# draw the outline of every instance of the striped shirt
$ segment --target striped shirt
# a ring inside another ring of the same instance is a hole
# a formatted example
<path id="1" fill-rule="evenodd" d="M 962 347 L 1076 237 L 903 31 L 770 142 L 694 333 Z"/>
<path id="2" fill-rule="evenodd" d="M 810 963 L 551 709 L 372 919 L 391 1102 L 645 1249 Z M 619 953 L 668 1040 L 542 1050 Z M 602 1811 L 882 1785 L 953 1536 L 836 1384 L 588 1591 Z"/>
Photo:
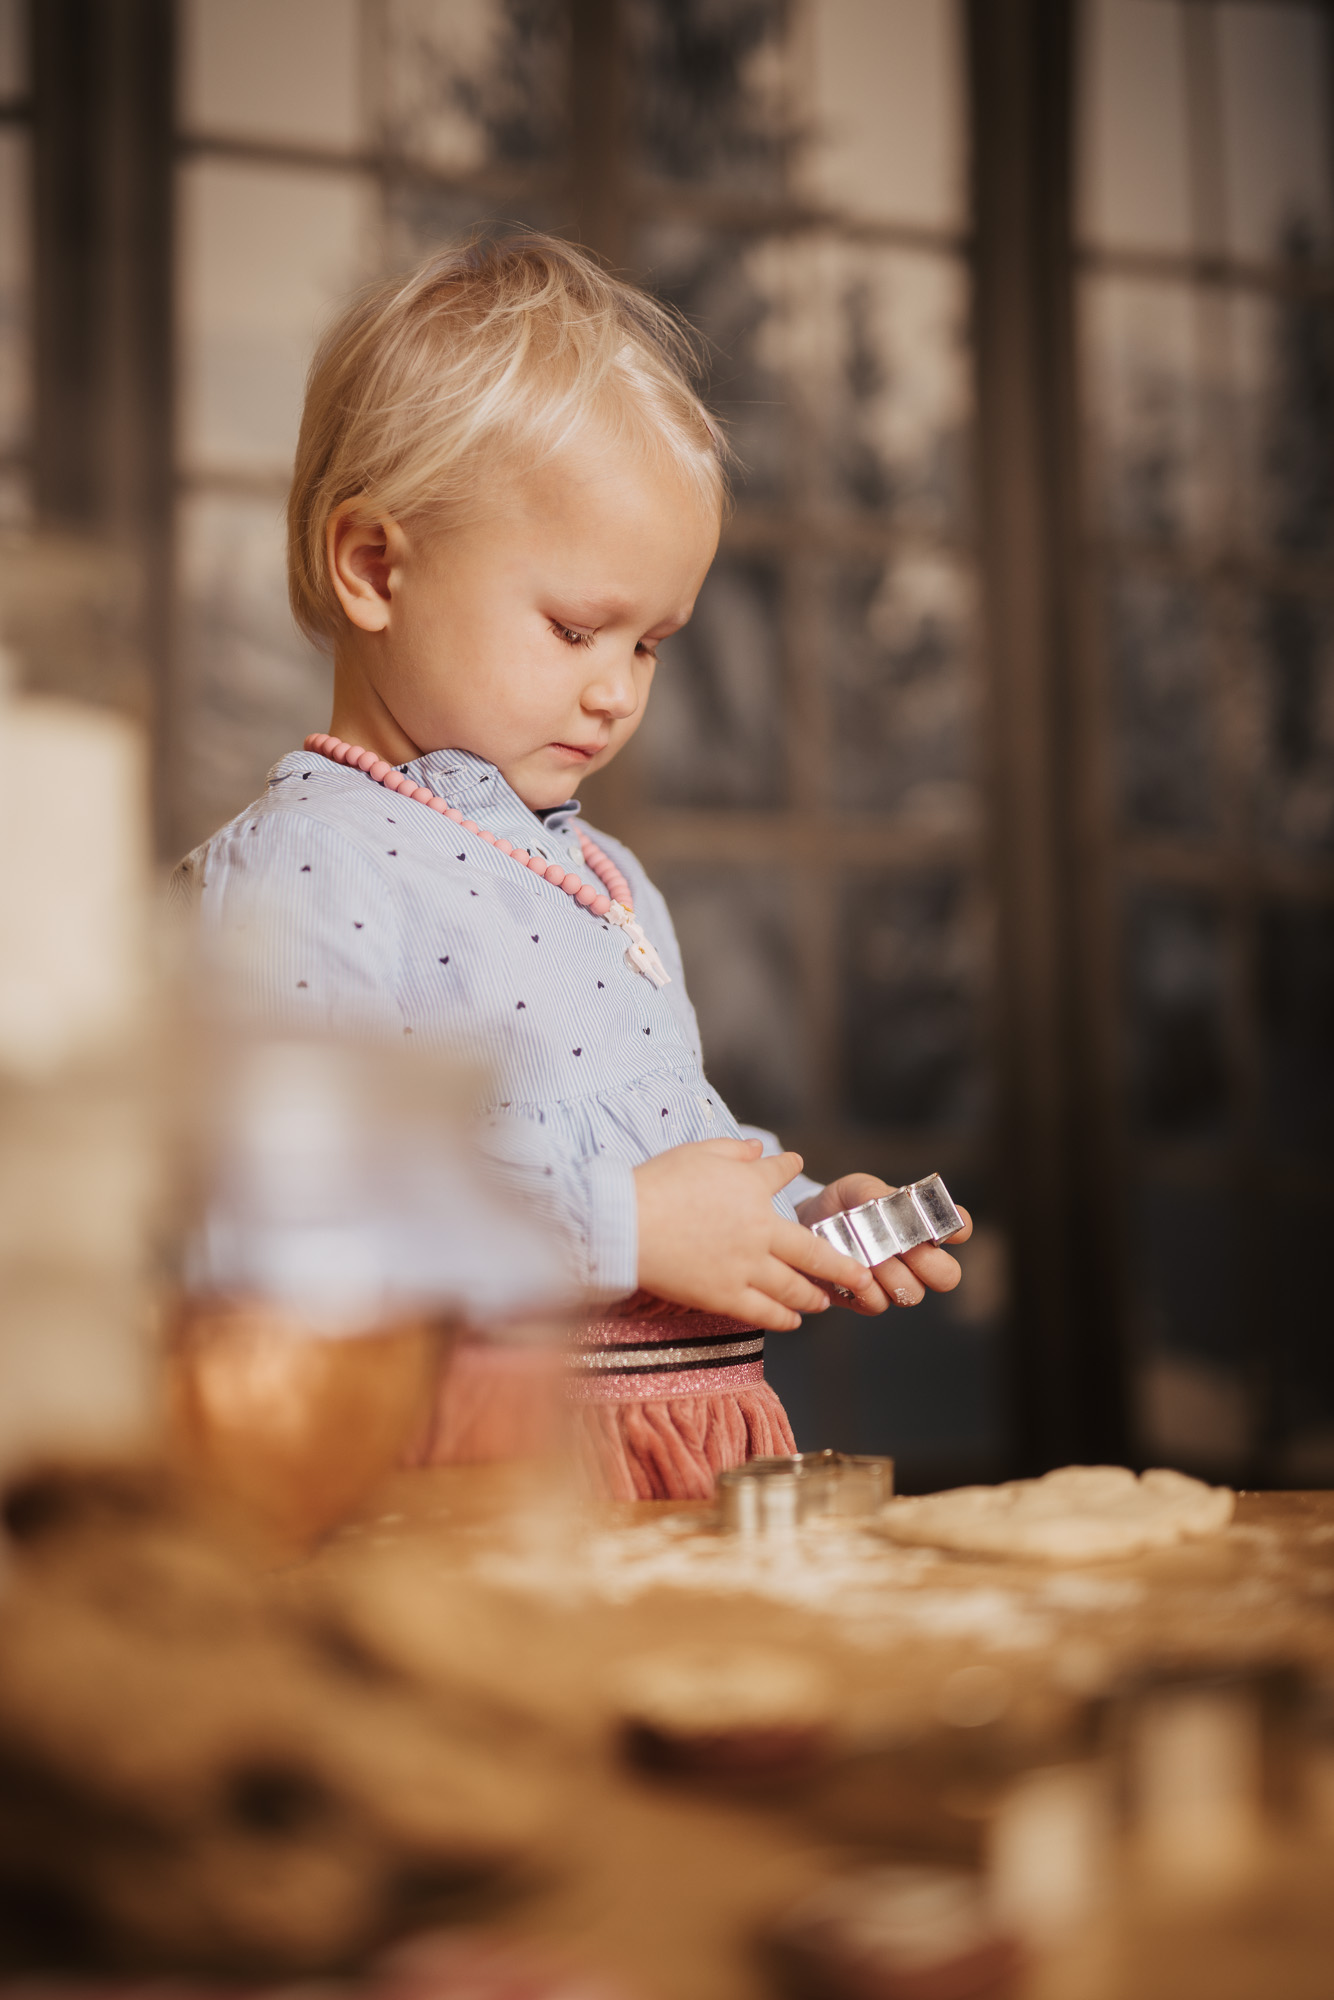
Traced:
<path id="1" fill-rule="evenodd" d="M 770 1153 L 781 1149 L 774 1135 L 738 1123 L 705 1074 L 697 1026 L 667 905 L 630 851 L 606 835 L 594 835 L 630 881 L 637 916 L 672 976 L 660 990 L 626 963 L 624 934 L 440 813 L 319 756 L 303 752 L 283 757 L 270 774 L 265 795 L 180 863 L 175 893 L 197 907 L 206 934 L 235 943 L 247 1009 L 284 1028 L 412 1038 L 423 1048 L 476 1060 L 487 1079 L 482 1141 L 510 1189 L 555 1225 L 569 1247 L 578 1282 L 597 1297 L 613 1300 L 636 1290 L 638 1251 L 633 1169 L 663 1149 L 711 1137 L 757 1136 Z M 587 874 L 576 835 L 577 800 L 538 816 L 525 806 L 494 766 L 467 752 L 437 750 L 398 768 L 495 835 Z M 803 1178 L 774 1198 L 783 1216 L 816 1185 Z"/>

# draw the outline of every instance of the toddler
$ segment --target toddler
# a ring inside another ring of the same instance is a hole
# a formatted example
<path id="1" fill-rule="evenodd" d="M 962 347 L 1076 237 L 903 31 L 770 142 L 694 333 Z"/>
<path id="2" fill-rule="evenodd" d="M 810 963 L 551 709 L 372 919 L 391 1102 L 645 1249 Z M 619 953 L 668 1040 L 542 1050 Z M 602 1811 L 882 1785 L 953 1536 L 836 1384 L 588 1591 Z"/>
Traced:
<path id="1" fill-rule="evenodd" d="M 272 924 L 255 1004 L 282 1025 L 401 1037 L 478 1057 L 492 1085 L 487 1141 L 512 1189 L 560 1228 L 595 1317 L 572 1346 L 567 1377 L 587 1462 L 603 1492 L 622 1498 L 707 1496 L 718 1471 L 754 1455 L 795 1449 L 783 1407 L 762 1377 L 764 1332 L 796 1327 L 840 1286 L 866 1314 L 957 1284 L 956 1260 L 930 1245 L 868 1272 L 801 1227 L 888 1190 L 867 1174 L 819 1188 L 771 1135 L 739 1125 L 707 1078 L 670 915 L 631 852 L 582 824 L 575 787 L 620 752 L 643 718 L 661 643 L 686 623 L 716 550 L 726 497 L 725 446 L 692 387 L 690 338 L 658 304 L 555 240 L 526 236 L 449 251 L 363 294 L 330 329 L 311 369 L 289 505 L 289 584 L 296 621 L 335 658 L 332 727 L 274 766 L 265 795 L 181 864 L 208 927 Z M 487 1360 L 479 1348 L 450 1372 L 422 1451 L 436 1461 L 487 1455 Z"/>

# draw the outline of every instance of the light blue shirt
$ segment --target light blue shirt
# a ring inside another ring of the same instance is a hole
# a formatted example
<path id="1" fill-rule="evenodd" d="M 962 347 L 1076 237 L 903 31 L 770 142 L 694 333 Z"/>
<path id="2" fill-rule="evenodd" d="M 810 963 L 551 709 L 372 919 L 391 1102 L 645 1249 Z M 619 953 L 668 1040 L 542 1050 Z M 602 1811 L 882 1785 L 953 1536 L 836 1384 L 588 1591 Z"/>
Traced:
<path id="1" fill-rule="evenodd" d="M 272 769 L 264 796 L 185 859 L 176 872 L 176 893 L 197 905 L 206 934 L 235 943 L 247 1009 L 285 1029 L 413 1037 L 424 1049 L 476 1059 L 489 1082 L 482 1136 L 507 1185 L 561 1231 L 582 1286 L 608 1300 L 636 1290 L 638 1250 L 633 1168 L 671 1146 L 714 1137 L 759 1136 L 769 1153 L 781 1150 L 775 1136 L 738 1123 L 705 1074 L 698 1030 L 667 905 L 630 850 L 605 835 L 593 835 L 630 881 L 636 915 L 672 975 L 661 990 L 625 963 L 626 937 L 564 893 L 439 814 L 323 757 L 302 752 L 286 756 Z M 465 751 L 436 751 L 398 768 L 479 825 L 590 878 L 576 834 L 577 800 L 537 817 L 493 766 Z M 783 1216 L 817 1185 L 804 1177 L 774 1199 Z"/>

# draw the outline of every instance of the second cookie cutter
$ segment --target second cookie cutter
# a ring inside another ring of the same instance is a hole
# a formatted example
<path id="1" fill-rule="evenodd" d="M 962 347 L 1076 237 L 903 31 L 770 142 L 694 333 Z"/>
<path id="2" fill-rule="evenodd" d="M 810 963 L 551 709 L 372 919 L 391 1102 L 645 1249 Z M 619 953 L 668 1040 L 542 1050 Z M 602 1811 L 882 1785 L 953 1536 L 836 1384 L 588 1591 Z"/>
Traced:
<path id="1" fill-rule="evenodd" d="M 870 1268 L 896 1256 L 927 1243 L 940 1244 L 964 1226 L 964 1221 L 938 1174 L 932 1174 L 895 1192 L 829 1218 L 813 1226 L 813 1232 L 843 1254 Z"/>

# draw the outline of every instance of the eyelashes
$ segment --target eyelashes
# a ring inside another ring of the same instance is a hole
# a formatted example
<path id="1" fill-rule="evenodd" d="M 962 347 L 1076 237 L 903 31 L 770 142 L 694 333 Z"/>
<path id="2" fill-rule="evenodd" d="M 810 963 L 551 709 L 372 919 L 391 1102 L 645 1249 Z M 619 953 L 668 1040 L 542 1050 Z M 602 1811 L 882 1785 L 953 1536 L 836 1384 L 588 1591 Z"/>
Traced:
<path id="1" fill-rule="evenodd" d="M 553 621 L 551 630 L 565 643 L 574 647 L 590 647 L 593 642 L 593 634 L 586 632 L 582 632 Z"/>
<path id="2" fill-rule="evenodd" d="M 595 634 L 566 626 L 556 621 L 551 621 L 551 630 L 564 643 L 572 647 L 590 648 L 593 644 Z M 656 646 L 643 641 L 636 645 L 636 653 L 643 658 L 656 662 L 657 656 Z"/>

